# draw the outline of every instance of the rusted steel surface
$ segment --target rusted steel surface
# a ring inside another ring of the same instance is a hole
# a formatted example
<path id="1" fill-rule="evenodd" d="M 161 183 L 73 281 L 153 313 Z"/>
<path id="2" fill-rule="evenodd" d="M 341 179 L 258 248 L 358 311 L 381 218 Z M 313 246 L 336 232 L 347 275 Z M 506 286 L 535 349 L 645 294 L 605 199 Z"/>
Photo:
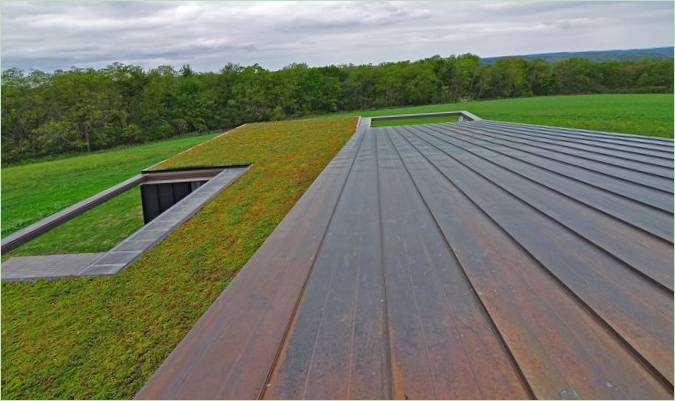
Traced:
<path id="1" fill-rule="evenodd" d="M 139 393 L 137 398 L 266 398 L 270 399 L 401 398 L 517 398 L 673 399 L 673 144 L 672 140 L 482 120 L 445 124 L 372 128 L 364 118 L 355 134 L 244 268 Z"/>

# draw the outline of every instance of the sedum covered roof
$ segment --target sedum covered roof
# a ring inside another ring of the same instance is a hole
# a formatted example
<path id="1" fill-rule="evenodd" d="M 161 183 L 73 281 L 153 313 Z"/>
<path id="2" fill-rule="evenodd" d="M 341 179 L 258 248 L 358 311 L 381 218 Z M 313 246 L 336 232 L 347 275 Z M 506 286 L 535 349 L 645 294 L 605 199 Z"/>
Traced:
<path id="1" fill-rule="evenodd" d="M 362 119 L 357 131 L 139 393 L 137 398 L 470 398 L 673 398 L 673 140 L 483 120 L 449 124 L 369 128 L 369 119 Z"/>

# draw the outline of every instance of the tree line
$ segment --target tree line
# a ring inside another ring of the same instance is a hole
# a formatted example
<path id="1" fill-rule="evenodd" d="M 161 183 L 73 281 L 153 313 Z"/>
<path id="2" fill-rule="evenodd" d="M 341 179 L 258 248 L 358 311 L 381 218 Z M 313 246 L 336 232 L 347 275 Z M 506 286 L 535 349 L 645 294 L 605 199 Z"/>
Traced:
<path id="1" fill-rule="evenodd" d="M 98 150 L 118 145 L 140 143 L 189 133 L 234 127 L 243 123 L 292 118 L 322 113 L 473 100 L 560 94 L 659 92 L 673 92 L 673 59 L 595 62 L 580 57 L 554 62 L 519 58 L 501 59 L 493 64 L 483 64 L 478 56 L 466 54 L 447 57 L 436 56 L 422 60 L 384 63 L 376 65 L 335 65 L 309 68 L 306 64 L 293 64 L 279 70 L 268 70 L 258 65 L 246 66 L 229 64 L 217 72 L 195 72 L 188 65 L 176 70 L 170 66 L 161 66 L 147 71 L 138 66 L 117 63 L 104 68 L 59 70 L 49 73 L 36 70 L 25 72 L 15 68 L 2 72 L 2 158 L 5 163 L 44 156 Z"/>

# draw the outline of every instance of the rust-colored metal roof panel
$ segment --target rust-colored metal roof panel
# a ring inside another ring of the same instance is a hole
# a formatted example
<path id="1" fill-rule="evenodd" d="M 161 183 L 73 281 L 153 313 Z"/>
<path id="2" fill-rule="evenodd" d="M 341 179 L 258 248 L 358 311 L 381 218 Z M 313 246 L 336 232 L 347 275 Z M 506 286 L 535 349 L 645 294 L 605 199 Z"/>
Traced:
<path id="1" fill-rule="evenodd" d="M 369 128 L 369 119 L 362 119 L 359 129 L 244 268 L 139 393 L 137 398 L 268 398 L 272 399 L 387 398 L 594 398 L 673 399 L 673 140 L 482 120 L 448 124 Z"/>

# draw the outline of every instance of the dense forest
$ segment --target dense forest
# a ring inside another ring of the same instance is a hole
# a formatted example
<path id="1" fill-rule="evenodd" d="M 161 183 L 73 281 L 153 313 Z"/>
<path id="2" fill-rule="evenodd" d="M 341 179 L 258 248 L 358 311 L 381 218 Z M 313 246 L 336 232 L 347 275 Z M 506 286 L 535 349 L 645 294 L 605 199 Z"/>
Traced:
<path id="1" fill-rule="evenodd" d="M 600 93 L 673 92 L 673 59 L 655 60 L 593 62 L 582 58 L 571 58 L 556 62 L 511 58 L 485 64 L 474 54 L 445 57 L 437 56 L 412 62 L 407 61 L 369 65 L 349 65 L 310 67 L 304 64 L 292 64 L 280 70 L 270 71 L 257 65 L 245 66 L 229 64 L 218 72 L 197 73 L 187 66 L 177 70 L 167 65 L 146 71 L 139 66 L 116 64 L 100 69 L 72 69 L 50 73 L 9 69 L 2 72 L 2 158 L 5 163 L 43 156 L 95 150 L 119 145 L 151 141 L 194 132 L 229 128 L 247 122 L 281 119 L 331 112 L 484 99 L 560 94 Z"/>

